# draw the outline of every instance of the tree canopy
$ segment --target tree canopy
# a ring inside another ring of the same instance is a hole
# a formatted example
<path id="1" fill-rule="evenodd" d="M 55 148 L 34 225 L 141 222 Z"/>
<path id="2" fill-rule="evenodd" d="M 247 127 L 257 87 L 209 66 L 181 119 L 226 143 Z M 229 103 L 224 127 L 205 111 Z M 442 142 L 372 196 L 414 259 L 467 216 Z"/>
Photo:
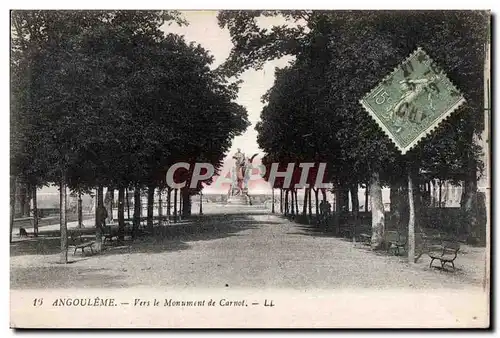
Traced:
<path id="1" fill-rule="evenodd" d="M 283 153 L 301 158 L 317 154 L 330 165 L 333 180 L 367 182 L 372 171 L 379 171 L 387 182 L 405 169 L 407 160 L 443 179 L 463 179 L 465 173 L 481 166 L 478 160 L 474 168 L 469 168 L 463 156 L 467 152 L 477 159 L 479 150 L 471 141 L 472 132 L 481 130 L 482 118 L 482 65 L 487 28 L 486 13 L 465 11 L 403 11 L 397 15 L 387 11 L 278 11 L 268 12 L 226 11 L 218 15 L 220 25 L 229 29 L 235 45 L 229 58 L 220 70 L 231 77 L 249 67 L 258 67 L 267 61 L 288 54 L 297 56 L 291 65 L 276 72 L 275 84 L 263 98 L 265 105 L 261 115 L 262 121 L 257 125 L 259 145 L 268 153 L 278 157 Z M 359 100 L 417 47 L 421 47 L 428 52 L 465 96 L 467 103 L 456 112 L 433 134 L 420 142 L 408 156 L 403 158 L 393 145 L 359 104 Z M 290 21 L 289 27 L 283 25 L 267 29 L 259 28 L 257 17 L 270 15 L 281 16 Z"/>
<path id="2" fill-rule="evenodd" d="M 238 86 L 229 84 L 209 68 L 214 58 L 201 46 L 186 42 L 178 35 L 164 33 L 160 27 L 165 23 L 187 24 L 179 13 L 170 11 L 15 11 L 13 15 L 13 38 L 12 71 L 13 77 L 11 170 L 13 174 L 37 178 L 40 184 L 58 181 L 63 171 L 72 190 L 100 185 L 111 186 L 130 186 L 156 184 L 163 180 L 166 170 L 173 162 L 205 160 L 219 167 L 233 137 L 242 133 L 248 125 L 246 109 L 234 102 Z"/>

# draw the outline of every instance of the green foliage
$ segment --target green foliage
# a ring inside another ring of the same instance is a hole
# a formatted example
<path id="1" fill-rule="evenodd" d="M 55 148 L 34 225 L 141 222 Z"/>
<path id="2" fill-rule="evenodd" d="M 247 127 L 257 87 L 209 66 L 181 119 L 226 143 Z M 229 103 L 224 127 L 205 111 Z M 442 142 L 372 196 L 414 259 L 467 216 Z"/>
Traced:
<path id="1" fill-rule="evenodd" d="M 243 71 L 249 67 L 258 67 L 267 61 L 289 53 L 297 58 L 292 65 L 277 72 L 275 84 L 263 98 L 266 105 L 261 113 L 262 122 L 257 125 L 259 144 L 272 159 L 287 156 L 300 159 L 317 157 L 328 163 L 332 181 L 339 183 L 368 182 L 371 172 L 379 172 L 386 183 L 406 176 L 408 165 L 422 169 L 441 179 L 462 180 L 482 166 L 478 158 L 478 147 L 473 144 L 472 135 L 481 131 L 482 125 L 484 44 L 487 37 L 489 14 L 483 11 L 400 11 L 396 14 L 392 11 L 244 12 L 230 11 L 219 14 L 219 23 L 230 31 L 234 46 L 229 59 L 221 68 L 229 75 Z M 419 144 L 404 158 L 359 104 L 359 100 L 417 48 L 421 47 L 428 52 L 465 96 L 467 102 L 433 133 Z M 256 22 L 260 15 L 275 15 L 289 18 L 290 28 L 261 29 Z"/>
<path id="2" fill-rule="evenodd" d="M 186 23 L 177 12 L 167 11 L 13 11 L 13 25 L 11 135 L 11 170 L 13 174 L 31 178 L 41 184 L 58 181 L 63 173 L 71 189 L 81 191 L 98 185 L 119 186 L 156 185 L 163 181 L 166 170 L 170 164 L 181 160 L 192 161 L 206 160 L 219 167 L 233 137 L 242 133 L 249 125 L 246 110 L 234 102 L 237 87 L 229 84 L 209 67 L 214 58 L 198 45 L 186 43 L 182 37 L 172 34 L 165 35 L 160 28 L 165 22 Z"/>

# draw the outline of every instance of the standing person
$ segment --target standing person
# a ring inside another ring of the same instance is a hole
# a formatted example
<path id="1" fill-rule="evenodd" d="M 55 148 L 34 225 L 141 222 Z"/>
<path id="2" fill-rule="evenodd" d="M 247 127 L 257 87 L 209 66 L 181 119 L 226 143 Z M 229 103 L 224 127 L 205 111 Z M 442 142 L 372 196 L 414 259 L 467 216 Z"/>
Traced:
<path id="1" fill-rule="evenodd" d="M 330 214 L 331 212 L 331 205 L 329 201 L 324 201 L 324 216 L 323 216 L 325 227 L 328 227 Z"/>
<path id="2" fill-rule="evenodd" d="M 332 206 L 330 202 L 328 201 L 326 201 L 325 210 L 326 208 L 325 212 L 326 210 L 327 219 L 331 214 L 332 210 Z"/>

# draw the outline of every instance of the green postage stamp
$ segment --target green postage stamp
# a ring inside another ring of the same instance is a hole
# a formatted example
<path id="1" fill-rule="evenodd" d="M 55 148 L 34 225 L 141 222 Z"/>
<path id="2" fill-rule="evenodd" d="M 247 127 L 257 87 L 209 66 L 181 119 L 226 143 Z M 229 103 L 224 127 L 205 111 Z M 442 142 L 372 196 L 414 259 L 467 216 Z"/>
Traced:
<path id="1" fill-rule="evenodd" d="M 363 106 L 396 145 L 400 151 L 404 154 L 414 146 L 465 101 L 462 95 L 455 87 L 437 65 L 422 49 L 420 47 L 402 63 L 376 87 L 363 98 L 360 102 Z"/>

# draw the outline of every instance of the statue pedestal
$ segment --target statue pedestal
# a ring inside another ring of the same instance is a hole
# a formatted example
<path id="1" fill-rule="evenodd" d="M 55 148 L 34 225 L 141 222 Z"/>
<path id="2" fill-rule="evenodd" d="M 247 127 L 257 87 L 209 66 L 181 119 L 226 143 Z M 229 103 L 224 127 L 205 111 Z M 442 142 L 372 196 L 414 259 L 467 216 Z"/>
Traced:
<path id="1" fill-rule="evenodd" d="M 234 205 L 251 205 L 251 201 L 249 196 L 244 194 L 239 194 L 241 195 L 232 196 L 228 198 L 227 203 L 227 204 Z"/>

